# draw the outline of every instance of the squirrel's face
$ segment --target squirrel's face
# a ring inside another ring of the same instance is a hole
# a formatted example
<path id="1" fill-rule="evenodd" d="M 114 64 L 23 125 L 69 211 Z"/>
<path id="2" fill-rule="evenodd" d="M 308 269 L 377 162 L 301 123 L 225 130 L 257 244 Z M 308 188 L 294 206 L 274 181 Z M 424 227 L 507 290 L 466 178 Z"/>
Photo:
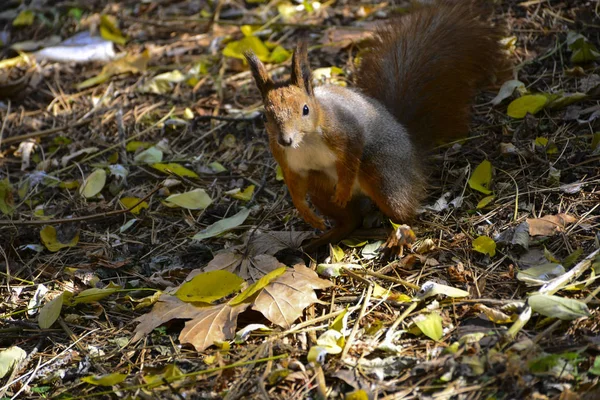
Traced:
<path id="1" fill-rule="evenodd" d="M 268 92 L 264 100 L 266 119 L 265 125 L 271 141 L 277 142 L 279 146 L 297 148 L 302 142 L 305 136 L 317 133 L 319 125 L 318 120 L 318 108 L 314 96 L 309 95 L 302 89 L 293 85 L 289 85 L 272 90 Z"/>
<path id="2" fill-rule="evenodd" d="M 254 53 L 250 52 L 245 54 L 257 86 L 261 93 L 265 107 L 266 117 L 266 128 L 269 134 L 271 143 L 277 142 L 281 147 L 298 147 L 301 143 L 305 136 L 318 133 L 319 125 L 318 107 L 313 93 L 311 72 L 308 64 L 306 43 L 300 42 L 295 50 L 292 60 L 292 70 L 289 84 L 276 84 L 268 74 L 265 66 Z"/>

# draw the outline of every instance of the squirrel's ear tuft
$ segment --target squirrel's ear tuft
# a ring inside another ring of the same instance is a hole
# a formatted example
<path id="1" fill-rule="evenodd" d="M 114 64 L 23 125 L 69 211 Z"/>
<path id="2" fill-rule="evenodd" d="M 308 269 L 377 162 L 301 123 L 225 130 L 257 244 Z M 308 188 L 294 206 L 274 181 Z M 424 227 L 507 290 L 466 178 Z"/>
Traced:
<path id="1" fill-rule="evenodd" d="M 298 43 L 293 55 L 292 64 L 291 83 L 305 90 L 309 95 L 313 95 L 312 80 L 312 76 L 308 62 L 307 49 L 307 44 L 304 40 Z"/>
<path id="2" fill-rule="evenodd" d="M 273 82 L 269 76 L 265 66 L 252 51 L 247 51 L 244 55 L 248 63 L 256 84 L 263 98 L 265 98 L 268 91 L 272 89 L 273 85 Z"/>

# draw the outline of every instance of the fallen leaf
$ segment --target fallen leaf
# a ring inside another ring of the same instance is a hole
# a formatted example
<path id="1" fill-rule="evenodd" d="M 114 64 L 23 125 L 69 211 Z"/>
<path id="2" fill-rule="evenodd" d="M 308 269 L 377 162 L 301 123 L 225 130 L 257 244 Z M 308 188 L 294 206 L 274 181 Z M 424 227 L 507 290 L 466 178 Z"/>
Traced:
<path id="1" fill-rule="evenodd" d="M 127 209 L 131 208 L 131 207 L 135 206 L 134 208 L 129 211 L 133 214 L 136 215 L 140 213 L 142 209 L 148 209 L 149 207 L 148 203 L 145 201 L 140 202 L 141 199 L 134 197 L 124 197 L 119 200 L 122 205 Z M 136 206 L 134 205 L 139 204 Z"/>
<path id="2" fill-rule="evenodd" d="M 73 304 L 87 304 L 91 303 L 96 302 L 113 294 L 122 289 L 121 287 L 116 285 L 111 284 L 104 288 L 93 288 L 84 290 L 77 294 L 73 299 Z"/>
<path id="3" fill-rule="evenodd" d="M 194 190 L 187 192 L 172 195 L 166 198 L 165 201 L 166 204 L 171 207 L 180 207 L 193 210 L 206 209 L 212 202 L 212 200 L 208 194 L 202 189 L 194 189 Z"/>
<path id="4" fill-rule="evenodd" d="M 135 55 L 128 54 L 105 65 L 102 70 L 98 75 L 76 85 L 76 89 L 80 90 L 100 84 L 106 81 L 113 76 L 126 73 L 141 73 L 147 69 L 147 65 L 150 59 L 150 54 L 147 49 L 140 54 L 133 54 Z"/>
<path id="5" fill-rule="evenodd" d="M 38 324 L 41 329 L 45 329 L 50 328 L 60 315 L 63 305 L 64 296 L 64 292 L 63 292 L 52 300 L 46 303 L 40 310 L 38 318 Z"/>
<path id="6" fill-rule="evenodd" d="M 229 295 L 239 290 L 244 281 L 243 279 L 234 274 L 224 270 L 217 270 L 206 272 L 195 275 L 192 279 L 182 284 L 175 293 L 178 298 L 185 302 L 194 302 L 211 303 Z"/>
<path id="7" fill-rule="evenodd" d="M 492 177 L 492 164 L 487 160 L 483 160 L 474 170 L 469 178 L 468 183 L 471 188 L 480 192 L 488 195 L 492 193 L 490 189 Z"/>
<path id="8" fill-rule="evenodd" d="M 179 164 L 175 163 L 168 163 L 164 164 L 160 163 L 151 164 L 151 167 L 167 174 L 172 173 L 181 177 L 199 178 L 197 173 L 184 167 Z"/>
<path id="9" fill-rule="evenodd" d="M 442 317 L 438 313 L 432 312 L 424 316 L 420 315 L 414 318 L 413 321 L 415 324 L 421 331 L 424 335 L 436 341 L 440 341 L 443 336 Z"/>
<path id="10" fill-rule="evenodd" d="M 486 306 L 482 304 L 475 304 L 474 309 L 481 312 L 491 321 L 498 324 L 506 324 L 514 322 L 517 318 L 517 314 L 509 315 L 499 310 L 494 309 Z"/>
<path id="11" fill-rule="evenodd" d="M 40 233 L 41 240 L 45 247 L 52 252 L 56 252 L 63 248 L 76 246 L 79 240 L 79 231 L 77 230 L 75 234 L 68 242 L 64 243 L 59 240 L 57 236 L 57 232 L 55 227 L 48 225 L 43 227 Z"/>
<path id="12" fill-rule="evenodd" d="M 287 267 L 284 266 L 272 271 L 265 275 L 229 302 L 230 305 L 236 305 L 246 301 L 265 287 L 273 280 L 282 275 L 287 271 Z"/>
<path id="13" fill-rule="evenodd" d="M 501 87 L 497 95 L 491 102 L 492 105 L 497 105 L 501 103 L 505 99 L 511 96 L 516 88 L 521 88 L 519 89 L 525 88 L 524 83 L 518 80 L 510 80 L 505 82 Z"/>
<path id="14" fill-rule="evenodd" d="M 12 25 L 16 27 L 29 26 L 33 24 L 35 17 L 35 15 L 32 10 L 22 10 L 14 20 L 13 19 Z"/>
<path id="15" fill-rule="evenodd" d="M 81 380 L 83 382 L 98 386 L 112 386 L 122 382 L 127 378 L 127 374 L 115 373 L 105 375 L 97 376 L 90 376 L 82 377 Z"/>
<path id="16" fill-rule="evenodd" d="M 202 351 L 214 344 L 215 341 L 222 341 L 234 339 L 235 335 L 237 316 L 247 308 L 249 304 L 243 303 L 233 307 L 226 303 L 218 305 L 202 307 L 197 307 L 189 303 L 183 302 L 174 296 L 163 294 L 150 313 L 138 317 L 135 321 L 140 323 L 136 328 L 132 342 L 136 342 L 147 335 L 155 328 L 173 319 L 189 319 L 179 336 L 180 343 L 191 343 L 198 351 Z"/>
<path id="17" fill-rule="evenodd" d="M 100 20 L 100 33 L 103 38 L 118 44 L 122 45 L 126 44 L 127 40 L 123 35 L 121 31 L 117 26 L 117 21 L 113 16 L 107 15 L 101 15 Z"/>
<path id="18" fill-rule="evenodd" d="M 430 297 L 440 294 L 443 294 L 449 297 L 465 297 L 469 296 L 469 292 L 460 289 L 430 281 L 428 281 L 421 286 L 421 288 L 417 294 L 416 297 L 421 300 Z"/>
<path id="19" fill-rule="evenodd" d="M 247 187 L 242 191 L 238 189 L 233 191 L 227 192 L 225 193 L 231 195 L 233 198 L 244 201 L 250 201 L 252 198 L 254 192 L 255 186 L 256 185 L 250 185 Z"/>
<path id="20" fill-rule="evenodd" d="M 541 218 L 534 218 L 526 220 L 529 226 L 529 234 L 532 236 L 550 236 L 556 233 L 564 231 L 566 226 L 578 220 L 569 214 L 562 213 L 555 215 L 547 215 Z"/>
<path id="21" fill-rule="evenodd" d="M 532 310 L 548 317 L 557 318 L 563 320 L 571 320 L 583 317 L 588 317 L 591 315 L 587 306 L 584 302 L 572 299 L 564 298 L 558 296 L 541 294 L 529 296 L 528 303 Z"/>
<path id="22" fill-rule="evenodd" d="M 4 178 L 6 179 L 0 180 L 0 212 L 6 215 L 11 215 L 14 211 L 14 198 L 12 185 L 10 185 L 8 178 Z"/>
<path id="23" fill-rule="evenodd" d="M 496 244 L 493 239 L 487 236 L 479 236 L 472 242 L 473 250 L 474 250 L 483 254 L 486 254 L 492 257 L 496 254 Z"/>
<path id="24" fill-rule="evenodd" d="M 193 236 L 192 239 L 199 241 L 219 235 L 241 225 L 247 218 L 250 214 L 250 210 L 246 208 L 242 208 L 239 212 L 232 216 L 221 220 L 209 226 L 205 229 Z"/>
<path id="25" fill-rule="evenodd" d="M 155 146 L 152 146 L 141 152 L 134 157 L 134 161 L 137 163 L 153 164 L 160 163 L 163 157 L 163 153 L 160 149 Z"/>
<path id="26" fill-rule="evenodd" d="M 547 104 L 549 100 L 547 96 L 543 94 L 536 94 L 534 95 L 526 95 L 512 101 L 508 106 L 507 115 L 513 118 L 520 119 L 524 118 L 528 113 L 534 115 L 543 109 Z"/>
<path id="27" fill-rule="evenodd" d="M 275 279 L 260 292 L 255 301 L 253 309 L 260 312 L 269 320 L 275 324 L 288 329 L 295 320 L 301 316 L 304 308 L 318 301 L 314 289 L 324 289 L 333 285 L 331 282 L 320 279 L 314 271 L 302 265 L 296 265 L 293 269 L 289 269 L 282 275 Z"/>
<path id="28" fill-rule="evenodd" d="M 208 264 L 204 269 L 205 271 L 226 270 L 251 282 L 257 281 L 265 275 L 283 266 L 275 257 L 267 254 L 263 254 L 254 256 L 240 252 L 226 252 L 217 254 Z"/>
<path id="29" fill-rule="evenodd" d="M 517 275 L 517 280 L 524 282 L 529 285 L 542 285 L 564 274 L 566 269 L 561 265 L 556 263 L 547 263 L 540 265 L 531 267 L 521 271 Z"/>
<path id="30" fill-rule="evenodd" d="M 93 171 L 85 180 L 79 191 L 81 195 L 87 198 L 93 197 L 100 193 L 104 187 L 106 182 L 106 170 L 99 168 Z"/>
<path id="31" fill-rule="evenodd" d="M 13 346 L 0 351 L 0 379 L 7 375 L 16 365 L 26 358 L 27 354 L 24 350 L 17 346 Z"/>

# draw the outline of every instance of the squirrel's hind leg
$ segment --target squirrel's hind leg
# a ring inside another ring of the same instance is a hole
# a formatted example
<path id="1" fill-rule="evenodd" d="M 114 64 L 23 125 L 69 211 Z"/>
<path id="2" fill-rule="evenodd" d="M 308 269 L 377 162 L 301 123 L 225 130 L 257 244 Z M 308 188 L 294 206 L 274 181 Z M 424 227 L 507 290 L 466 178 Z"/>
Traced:
<path id="1" fill-rule="evenodd" d="M 321 176 L 315 176 L 313 182 L 309 183 L 309 194 L 312 204 L 324 215 L 334 222 L 334 227 L 317 238 L 309 242 L 304 248 L 305 251 L 312 252 L 320 247 L 328 244 L 337 242 L 345 238 L 360 226 L 362 222 L 362 215 L 359 198 L 353 198 L 347 203 L 345 207 L 341 207 L 332 202 L 331 198 L 335 190 L 334 185 Z"/>

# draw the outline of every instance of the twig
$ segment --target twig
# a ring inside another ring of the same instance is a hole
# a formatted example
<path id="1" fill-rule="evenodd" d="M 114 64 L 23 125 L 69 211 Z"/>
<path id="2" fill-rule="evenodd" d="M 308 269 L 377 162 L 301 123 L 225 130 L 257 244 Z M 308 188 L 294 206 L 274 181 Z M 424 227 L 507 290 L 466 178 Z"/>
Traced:
<path id="1" fill-rule="evenodd" d="M 0 144 L 7 144 L 15 142 L 19 142 L 28 139 L 32 138 L 45 136 L 49 135 L 70 129 L 76 128 L 91 122 L 94 118 L 88 118 L 78 122 L 60 127 L 43 130 L 23 135 L 15 136 L 7 138 L 0 142 Z"/>
<path id="2" fill-rule="evenodd" d="M 143 202 L 149 199 L 156 192 L 161 189 L 162 185 L 160 185 L 153 190 L 147 195 L 132 206 L 123 210 L 118 210 L 78 217 L 46 220 L 22 221 L 0 220 L 0 226 L 11 226 L 16 225 L 21 226 L 44 225 L 53 225 L 67 223 L 87 221 L 98 219 L 101 219 L 113 216 L 127 213 L 134 209 Z"/>

